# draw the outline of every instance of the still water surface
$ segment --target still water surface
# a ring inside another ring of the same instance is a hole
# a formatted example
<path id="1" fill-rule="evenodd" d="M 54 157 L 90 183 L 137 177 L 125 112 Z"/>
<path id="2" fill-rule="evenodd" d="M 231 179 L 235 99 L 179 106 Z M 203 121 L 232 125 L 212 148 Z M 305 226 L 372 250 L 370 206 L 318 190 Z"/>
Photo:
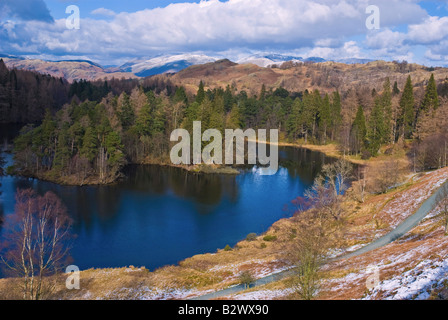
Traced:
<path id="1" fill-rule="evenodd" d="M 74 220 L 74 232 L 77 236 L 71 251 L 73 263 L 82 269 L 130 266 L 144 266 L 151 270 L 169 264 L 174 264 L 196 254 L 213 252 L 228 245 L 232 246 L 252 232 L 263 233 L 277 220 L 292 215 L 290 201 L 301 195 L 311 184 L 323 164 L 332 160 L 319 153 L 297 148 L 281 147 L 279 156 L 280 164 L 278 174 L 271 176 L 261 176 L 256 168 L 247 169 L 239 176 L 193 174 L 181 169 L 155 166 L 128 166 L 125 171 L 127 178 L 113 185 L 102 186 L 67 187 L 39 180 L 8 176 L 0 178 L 0 217 L 12 214 L 14 210 L 16 189 L 32 188 L 41 194 L 51 190 L 61 198 Z M 12 163 L 11 154 L 5 154 L 8 164 Z M 4 133 L 0 144 L 6 139 Z"/>

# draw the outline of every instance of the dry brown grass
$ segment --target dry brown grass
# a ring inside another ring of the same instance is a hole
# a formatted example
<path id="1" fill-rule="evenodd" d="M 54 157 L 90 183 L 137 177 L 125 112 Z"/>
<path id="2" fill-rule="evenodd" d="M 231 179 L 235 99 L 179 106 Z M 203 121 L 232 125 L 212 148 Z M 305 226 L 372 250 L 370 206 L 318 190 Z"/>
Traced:
<path id="1" fill-rule="evenodd" d="M 228 61 L 220 61 L 220 62 L 190 67 L 174 75 L 163 75 L 163 77 L 168 78 L 176 85 L 183 85 L 190 94 L 196 94 L 200 79 L 204 82 L 206 89 L 224 88 L 228 85 L 234 86 L 237 91 L 245 90 L 249 95 L 258 95 L 263 84 L 266 86 L 267 90 L 277 88 L 281 86 L 288 90 L 293 92 L 318 89 L 322 92 L 329 92 L 337 89 L 341 92 L 345 92 L 351 88 L 366 86 L 381 91 L 383 82 L 387 76 L 392 82 L 397 81 L 399 88 L 403 88 L 408 74 L 412 77 L 414 85 L 418 85 L 427 81 L 433 72 L 436 81 L 445 79 L 448 74 L 448 70 L 444 68 L 430 71 L 421 66 L 413 64 L 404 72 L 399 71 L 397 65 L 391 62 L 376 61 L 365 64 L 358 64 L 348 65 L 340 63 L 328 62 L 311 64 L 287 65 L 281 68 L 264 68 L 251 64 L 237 65 Z"/>

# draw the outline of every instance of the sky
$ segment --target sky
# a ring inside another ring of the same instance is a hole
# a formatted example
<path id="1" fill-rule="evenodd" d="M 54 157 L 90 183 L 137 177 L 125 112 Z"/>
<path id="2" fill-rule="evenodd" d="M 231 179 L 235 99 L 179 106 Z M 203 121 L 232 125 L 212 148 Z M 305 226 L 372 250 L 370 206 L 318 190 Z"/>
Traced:
<path id="1" fill-rule="evenodd" d="M 431 1 L 401 0 L 230 0 L 175 1 L 153 0 L 0 0 L 0 54 L 15 55 L 50 60 L 85 59 L 105 65 L 120 65 L 130 60 L 182 53 L 200 53 L 216 57 L 228 58 L 235 61 L 253 54 L 277 53 L 305 57 L 319 57 L 330 60 L 355 58 L 393 60 L 413 62 L 431 66 L 448 66 L 448 0 Z M 66 9 L 73 5 L 79 8 L 79 28 L 73 28 L 73 12 Z M 377 7 L 379 13 L 365 10 L 372 5 Z"/>

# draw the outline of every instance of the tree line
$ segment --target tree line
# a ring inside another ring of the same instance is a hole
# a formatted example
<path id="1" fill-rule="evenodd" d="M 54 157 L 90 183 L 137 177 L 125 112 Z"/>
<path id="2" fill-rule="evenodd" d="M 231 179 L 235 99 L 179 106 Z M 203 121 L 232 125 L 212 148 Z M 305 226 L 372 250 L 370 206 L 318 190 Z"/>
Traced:
<path id="1" fill-rule="evenodd" d="M 28 175 L 63 180 L 77 184 L 90 182 L 107 183 L 115 180 L 120 176 L 122 167 L 128 163 L 168 163 L 170 146 L 169 138 L 172 131 L 178 128 L 186 128 L 191 134 L 193 121 L 202 121 L 202 131 L 209 129 L 279 129 L 281 140 L 302 143 L 320 144 L 337 143 L 344 152 L 366 158 L 378 155 L 383 145 L 396 145 L 410 139 L 414 140 L 413 154 L 415 166 L 422 169 L 446 165 L 447 159 L 446 144 L 428 142 L 444 140 L 446 133 L 433 123 L 448 118 L 437 90 L 444 90 L 444 83 L 437 85 L 433 74 L 424 87 L 415 88 L 409 75 L 404 88 L 399 88 L 396 81 L 392 86 L 389 78 L 385 78 L 381 92 L 369 91 L 364 88 L 355 88 L 346 92 L 311 90 L 291 92 L 282 87 L 267 90 L 264 84 L 257 95 L 251 95 L 230 85 L 223 88 L 206 89 L 202 80 L 195 95 L 189 94 L 185 88 L 156 77 L 141 80 L 77 81 L 71 84 L 60 81 L 64 88 L 50 86 L 49 92 L 62 90 L 66 95 L 67 102 L 60 107 L 37 107 L 44 119 L 37 125 L 31 120 L 22 130 L 15 142 L 15 170 Z M 8 73 L 10 79 L 14 69 Z"/>

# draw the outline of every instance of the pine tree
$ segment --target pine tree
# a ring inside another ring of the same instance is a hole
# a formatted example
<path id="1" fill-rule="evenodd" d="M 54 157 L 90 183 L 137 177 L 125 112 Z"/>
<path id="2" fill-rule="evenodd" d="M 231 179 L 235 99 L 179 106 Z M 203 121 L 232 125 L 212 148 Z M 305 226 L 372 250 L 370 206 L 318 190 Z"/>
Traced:
<path id="1" fill-rule="evenodd" d="M 242 126 L 241 119 L 241 115 L 240 110 L 237 104 L 234 104 L 231 110 L 227 115 L 226 120 L 226 129 L 240 129 Z"/>
<path id="2" fill-rule="evenodd" d="M 200 120 L 199 114 L 200 112 L 200 104 L 195 101 L 188 106 L 185 112 L 185 114 L 184 118 L 182 122 L 182 127 L 188 131 L 192 134 L 193 128 L 193 122 L 196 121 Z"/>
<path id="3" fill-rule="evenodd" d="M 301 131 L 302 120 L 301 118 L 302 104 L 301 100 L 299 98 L 295 99 L 292 105 L 291 112 L 288 117 L 286 125 L 288 136 L 292 141 L 295 141 L 299 136 L 302 132 Z"/>
<path id="4" fill-rule="evenodd" d="M 68 166 L 71 155 L 69 144 L 68 124 L 67 124 L 63 126 L 58 135 L 58 142 L 55 154 L 54 164 L 54 168 L 60 172 L 64 173 L 64 169 Z"/>
<path id="5" fill-rule="evenodd" d="M 365 141 L 367 132 L 365 115 L 364 114 L 363 107 L 359 106 L 357 111 L 356 116 L 351 128 L 350 136 L 351 144 L 350 142 L 351 147 L 350 148 L 353 153 L 357 154 L 361 152 L 365 145 Z"/>
<path id="6" fill-rule="evenodd" d="M 414 117 L 415 112 L 414 111 L 414 101 L 413 86 L 412 81 L 410 76 L 408 76 L 402 95 L 400 102 L 400 107 L 401 107 L 399 120 L 400 134 L 402 137 L 408 139 L 412 137 L 414 122 L 415 118 Z"/>
<path id="7" fill-rule="evenodd" d="M 68 135 L 70 146 L 70 150 L 71 154 L 75 154 L 78 149 L 82 146 L 82 142 L 84 134 L 84 130 L 80 123 L 77 121 L 73 123 L 73 124 L 68 130 Z"/>
<path id="8" fill-rule="evenodd" d="M 164 110 L 164 102 L 161 97 L 157 98 L 151 115 L 152 119 L 151 133 L 152 137 L 158 133 L 163 133 L 165 132 L 166 124 L 166 116 Z"/>
<path id="9" fill-rule="evenodd" d="M 203 132 L 204 131 L 210 128 L 211 117 L 213 112 L 213 102 L 207 97 L 205 97 L 201 104 L 199 108 L 199 120 L 200 120 L 202 124 L 201 128 Z"/>
<path id="10" fill-rule="evenodd" d="M 0 85 L 6 85 L 9 79 L 9 71 L 4 62 L 3 59 L 0 59 Z"/>
<path id="11" fill-rule="evenodd" d="M 231 90 L 230 85 L 227 85 L 223 95 L 224 101 L 225 111 L 226 113 L 230 111 L 233 107 L 234 102 L 234 98 Z"/>
<path id="12" fill-rule="evenodd" d="M 224 127 L 225 123 L 224 122 L 225 118 L 224 105 L 224 100 L 222 95 L 217 95 L 212 103 L 212 109 L 207 129 L 216 129 L 222 132 L 221 133 L 225 132 L 224 131 Z"/>
<path id="13" fill-rule="evenodd" d="M 200 104 L 204 101 L 205 97 L 205 93 L 203 81 L 201 80 L 200 82 L 198 91 L 196 97 L 196 102 Z"/>
<path id="14" fill-rule="evenodd" d="M 312 134 L 315 123 L 314 118 L 315 120 L 315 114 L 313 106 L 313 96 L 306 90 L 305 90 L 303 98 L 302 110 L 301 114 L 302 122 L 302 127 L 303 127 L 302 131 L 304 135 L 305 141 L 305 143 L 308 143 L 308 138 L 309 134 Z"/>
<path id="15" fill-rule="evenodd" d="M 266 89 L 265 84 L 262 84 L 262 88 L 261 88 L 259 100 L 262 101 L 264 101 L 266 97 Z"/>
<path id="16" fill-rule="evenodd" d="M 134 110 L 129 97 L 124 91 L 122 94 L 122 102 L 120 107 L 119 105 L 118 116 L 121 122 L 122 127 L 126 130 L 134 124 L 135 120 L 135 115 Z"/>
<path id="17" fill-rule="evenodd" d="M 83 143 L 80 151 L 82 156 L 89 160 L 91 163 L 96 158 L 98 151 L 98 143 L 96 133 L 93 127 L 89 126 L 88 128 L 87 126 L 83 139 Z"/>
<path id="18" fill-rule="evenodd" d="M 432 109 L 436 111 L 439 106 L 439 102 L 436 83 L 434 78 L 434 74 L 431 74 L 428 84 L 426 88 L 424 99 L 422 103 L 421 110 L 425 112 L 427 112 Z"/>
<path id="19" fill-rule="evenodd" d="M 319 128 L 321 132 L 322 140 L 322 141 L 325 145 L 327 141 L 327 137 L 331 124 L 331 119 L 332 117 L 330 107 L 330 100 L 328 94 L 326 94 L 324 98 L 324 99 L 321 100 L 319 113 Z"/>
<path id="20" fill-rule="evenodd" d="M 136 121 L 136 129 L 139 136 L 149 136 L 151 131 L 152 122 L 151 109 L 149 103 L 147 103 L 143 105 L 142 109 L 141 109 Z"/>
<path id="21" fill-rule="evenodd" d="M 393 125 L 394 127 L 392 112 L 392 96 L 390 80 L 391 79 L 387 78 L 386 79 L 383 85 L 383 91 L 381 95 L 381 100 L 382 110 L 384 114 L 384 122 L 385 126 L 384 130 L 384 139 L 383 143 L 387 144 L 393 141 L 395 137 L 392 137 L 393 131 Z"/>
<path id="22" fill-rule="evenodd" d="M 107 135 L 105 141 L 105 146 L 104 144 L 107 154 L 107 161 L 108 165 L 114 167 L 118 167 L 123 163 L 124 155 L 122 150 L 123 148 L 120 137 L 118 133 L 114 131 L 110 131 Z"/>
<path id="23" fill-rule="evenodd" d="M 180 103 L 187 104 L 188 102 L 188 98 L 186 93 L 184 87 L 181 86 L 181 87 L 176 88 L 175 94 L 173 98 L 173 102 L 176 103 Z"/>
<path id="24" fill-rule="evenodd" d="M 342 108 L 341 99 L 340 95 L 338 91 L 334 91 L 332 95 L 331 114 L 331 140 L 335 140 L 336 135 L 340 129 L 340 127 L 342 123 Z"/>
<path id="25" fill-rule="evenodd" d="M 397 80 L 396 82 L 395 80 L 392 93 L 394 97 L 395 96 L 398 95 L 400 93 L 400 89 L 399 91 Z"/>
<path id="26" fill-rule="evenodd" d="M 49 109 L 46 109 L 45 116 L 43 121 L 40 127 L 40 143 L 32 142 L 36 147 L 40 149 L 40 153 L 44 163 L 49 170 L 53 164 L 54 151 L 56 147 L 56 130 L 57 126 Z"/>
<path id="27" fill-rule="evenodd" d="M 381 99 L 382 98 L 377 98 L 373 109 L 369 119 L 367 130 L 367 148 L 370 152 L 372 156 L 377 156 L 380 146 L 387 141 L 388 137 L 387 123 L 385 121 L 385 114 Z"/>
<path id="28" fill-rule="evenodd" d="M 434 75 L 432 74 L 426 88 L 424 98 L 421 105 L 417 110 L 415 117 L 415 129 L 413 133 L 413 137 L 420 140 L 432 130 L 427 130 L 435 128 L 429 124 L 434 124 L 434 120 L 435 112 L 439 106 L 439 102 L 437 89 L 434 77 Z"/>
<path id="29" fill-rule="evenodd" d="M 46 109 L 45 116 L 43 121 L 41 125 L 42 132 L 42 136 L 44 143 L 44 147 L 52 147 L 52 142 L 55 135 L 56 123 L 53 118 L 49 109 Z"/>
<path id="30" fill-rule="evenodd" d="M 323 101 L 322 103 L 322 98 L 318 89 L 315 89 L 312 94 L 311 105 L 309 106 L 311 110 L 312 118 L 312 137 L 316 139 L 316 133 L 318 126 L 318 121 L 319 111 L 321 108 Z"/>

